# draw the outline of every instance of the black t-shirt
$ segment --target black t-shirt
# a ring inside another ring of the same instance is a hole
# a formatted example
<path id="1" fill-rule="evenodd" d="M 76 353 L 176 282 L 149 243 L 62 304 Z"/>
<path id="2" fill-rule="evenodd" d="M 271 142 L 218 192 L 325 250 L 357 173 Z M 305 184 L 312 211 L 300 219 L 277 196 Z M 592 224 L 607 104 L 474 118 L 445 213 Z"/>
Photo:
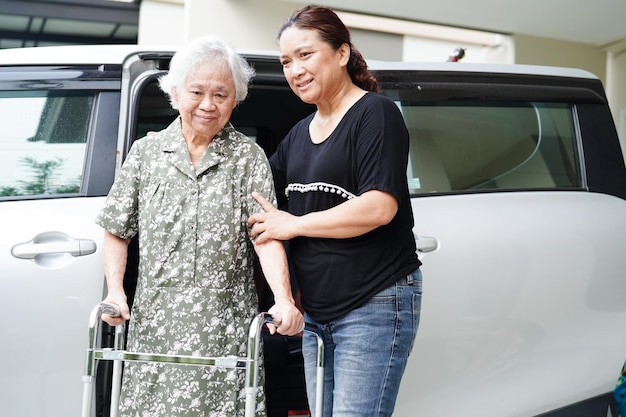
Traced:
<path id="1" fill-rule="evenodd" d="M 350 108 L 331 135 L 322 143 L 314 145 L 308 133 L 313 114 L 302 120 L 293 127 L 270 160 L 274 175 L 280 207 L 295 215 L 301 215 L 331 208 L 371 190 L 386 191 L 398 200 L 398 212 L 391 222 L 368 233 L 354 238 L 340 239 L 297 237 L 289 242 L 289 260 L 301 291 L 302 303 L 306 312 L 317 322 L 327 322 L 340 317 L 368 301 L 372 296 L 419 267 L 412 227 L 414 223 L 406 177 L 409 137 L 400 111 L 392 101 L 378 93 L 367 93 Z"/>

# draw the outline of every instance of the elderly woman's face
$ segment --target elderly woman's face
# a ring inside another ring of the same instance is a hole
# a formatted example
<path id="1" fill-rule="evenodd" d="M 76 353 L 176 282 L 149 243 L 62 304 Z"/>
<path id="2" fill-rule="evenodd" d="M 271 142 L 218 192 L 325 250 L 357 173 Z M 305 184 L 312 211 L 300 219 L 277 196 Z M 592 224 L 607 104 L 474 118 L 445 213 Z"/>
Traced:
<path id="1" fill-rule="evenodd" d="M 207 62 L 200 65 L 198 69 L 190 76 L 185 81 L 180 89 L 176 89 L 173 93 L 178 105 L 183 125 L 183 131 L 185 135 L 205 137 L 210 140 L 222 129 L 229 120 L 236 103 L 236 92 L 230 70 L 227 65 Z"/>

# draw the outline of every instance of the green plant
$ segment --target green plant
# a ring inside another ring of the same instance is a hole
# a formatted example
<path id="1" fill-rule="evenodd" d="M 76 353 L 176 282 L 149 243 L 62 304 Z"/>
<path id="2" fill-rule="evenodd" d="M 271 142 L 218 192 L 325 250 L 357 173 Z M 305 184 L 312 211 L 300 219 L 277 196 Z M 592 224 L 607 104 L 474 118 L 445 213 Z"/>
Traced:
<path id="1" fill-rule="evenodd" d="M 25 181 L 20 181 L 20 183 L 27 194 L 33 195 L 34 194 L 49 194 L 51 189 L 49 181 L 54 171 L 63 165 L 63 159 L 58 157 L 54 160 L 48 160 L 43 162 L 39 162 L 35 159 L 31 157 L 24 157 L 22 160 L 22 164 L 28 166 L 34 175 L 34 180 L 29 182 Z"/>
<path id="2" fill-rule="evenodd" d="M 63 166 L 64 162 L 63 158 L 58 158 L 41 162 L 31 157 L 25 157 L 20 160 L 21 164 L 26 166 L 31 173 L 31 181 L 23 180 L 18 181 L 18 186 L 8 186 L 0 187 L 0 197 L 10 197 L 30 195 L 51 194 L 66 194 L 79 192 L 80 186 L 69 184 L 65 184 L 53 185 L 54 173 Z"/>

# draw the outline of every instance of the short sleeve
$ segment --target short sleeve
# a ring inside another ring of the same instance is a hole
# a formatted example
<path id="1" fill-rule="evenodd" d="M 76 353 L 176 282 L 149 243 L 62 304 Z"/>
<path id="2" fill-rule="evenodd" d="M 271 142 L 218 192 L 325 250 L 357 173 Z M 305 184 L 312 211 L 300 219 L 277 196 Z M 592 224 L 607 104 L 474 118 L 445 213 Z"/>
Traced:
<path id="1" fill-rule="evenodd" d="M 139 196 L 141 165 L 140 148 L 141 141 L 136 141 L 130 151 L 105 201 L 104 206 L 97 216 L 95 222 L 106 230 L 115 235 L 122 238 L 131 238 L 138 232 L 138 202 Z"/>
<path id="2" fill-rule="evenodd" d="M 371 190 L 380 190 L 390 193 L 399 200 L 404 197 L 409 140 L 407 129 L 401 114 L 396 105 L 384 96 L 374 95 L 378 100 L 371 100 L 363 114 L 357 140 L 357 165 L 358 191 L 359 195 Z"/>

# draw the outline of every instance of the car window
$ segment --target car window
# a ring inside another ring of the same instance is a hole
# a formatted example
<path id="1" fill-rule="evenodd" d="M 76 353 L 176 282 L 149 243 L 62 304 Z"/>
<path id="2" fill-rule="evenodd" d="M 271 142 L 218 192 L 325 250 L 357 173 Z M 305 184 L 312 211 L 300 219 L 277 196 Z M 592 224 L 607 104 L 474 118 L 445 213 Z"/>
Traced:
<path id="1" fill-rule="evenodd" d="M 159 131 L 167 127 L 178 115 L 178 111 L 173 109 L 167 97 L 159 88 L 156 74 L 145 85 L 142 90 L 138 105 L 137 131 L 133 138 L 137 139 L 143 137 L 150 132 L 154 132 Z"/>
<path id="2" fill-rule="evenodd" d="M 3 127 L 0 132 L 0 197 L 20 197 L 71 194 L 80 192 L 89 128 L 94 98 L 93 93 L 65 91 L 30 91 L 0 91 L 0 120 Z"/>
<path id="3" fill-rule="evenodd" d="M 291 128 L 298 121 L 312 112 L 314 106 L 304 103 L 293 93 L 284 80 L 279 83 L 274 79 L 268 79 L 257 75 L 249 89 L 247 98 L 237 105 L 232 114 L 230 121 L 235 128 L 246 135 L 264 149 L 268 157 L 275 151 L 279 143 Z M 137 93 L 137 108 L 135 116 L 136 121 L 131 129 L 129 136 L 133 141 L 144 136 L 148 133 L 165 129 L 178 115 L 178 111 L 173 109 L 165 94 L 160 89 L 157 81 L 160 73 L 155 73 L 139 82 L 135 87 Z"/>
<path id="4" fill-rule="evenodd" d="M 412 194 L 425 194 L 479 190 L 501 190 L 579 188 L 582 183 L 578 159 L 572 105 L 563 103 L 511 102 L 446 102 L 398 102 L 404 116 L 411 138 L 408 171 L 409 187 Z"/>

